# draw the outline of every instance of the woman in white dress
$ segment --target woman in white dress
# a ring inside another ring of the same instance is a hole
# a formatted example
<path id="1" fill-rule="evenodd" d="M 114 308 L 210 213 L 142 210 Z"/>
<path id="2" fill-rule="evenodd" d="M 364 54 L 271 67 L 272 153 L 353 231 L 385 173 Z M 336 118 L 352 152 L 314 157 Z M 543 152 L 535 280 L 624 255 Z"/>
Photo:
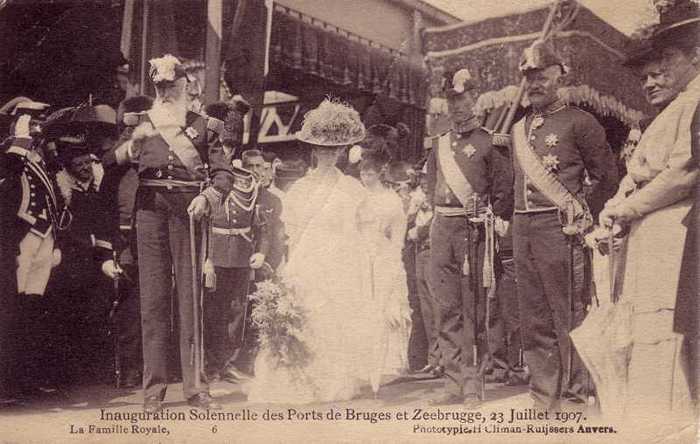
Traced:
<path id="1" fill-rule="evenodd" d="M 293 404 L 349 400 L 358 395 L 362 386 L 369 380 L 372 348 L 371 301 L 368 257 L 358 239 L 357 210 L 365 192 L 358 180 L 342 174 L 335 166 L 338 154 L 347 146 L 363 139 L 365 131 L 358 114 L 352 107 L 326 99 L 319 107 L 306 114 L 298 139 L 311 145 L 318 167 L 294 184 L 283 199 L 286 231 L 289 237 L 289 258 L 280 275 L 294 283 L 294 294 L 305 315 L 305 320 L 298 337 L 309 352 L 309 359 L 292 368 L 276 365 L 270 350 L 262 347 L 256 359 L 254 379 L 251 383 L 248 398 L 250 402 L 285 403 Z"/>
<path id="2" fill-rule="evenodd" d="M 375 326 L 374 349 L 371 361 L 374 365 L 371 380 L 373 391 L 377 392 L 381 375 L 395 375 L 403 373 L 408 369 L 408 345 L 411 323 L 406 276 L 401 254 L 406 233 L 407 219 L 404 213 L 402 200 L 395 192 L 384 185 L 381 180 L 383 163 L 379 158 L 370 157 L 362 160 L 360 167 L 360 178 L 368 193 L 360 205 L 358 216 L 358 223 L 363 242 L 370 257 L 372 308 Z"/>

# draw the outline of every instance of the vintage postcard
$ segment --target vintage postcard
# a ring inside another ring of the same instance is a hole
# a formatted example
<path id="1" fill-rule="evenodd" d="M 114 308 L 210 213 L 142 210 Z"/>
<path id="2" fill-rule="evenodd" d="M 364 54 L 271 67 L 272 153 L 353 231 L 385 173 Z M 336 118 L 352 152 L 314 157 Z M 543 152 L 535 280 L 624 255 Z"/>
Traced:
<path id="1" fill-rule="evenodd" d="M 695 443 L 699 441 L 698 258 L 700 135 L 700 1 L 689 0 L 0 0 L 0 443 L 239 443 L 256 442 Z"/>

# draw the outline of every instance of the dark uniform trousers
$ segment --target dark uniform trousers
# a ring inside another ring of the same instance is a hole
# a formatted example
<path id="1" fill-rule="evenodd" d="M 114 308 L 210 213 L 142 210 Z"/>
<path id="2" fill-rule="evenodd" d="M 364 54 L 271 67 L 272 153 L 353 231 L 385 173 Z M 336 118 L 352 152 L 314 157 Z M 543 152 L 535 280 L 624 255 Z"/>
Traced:
<path id="1" fill-rule="evenodd" d="M 513 225 L 513 241 L 517 286 L 525 361 L 531 373 L 530 388 L 537 404 L 545 408 L 556 408 L 561 394 L 572 386 L 567 380 L 570 342 L 568 334 L 574 327 L 580 324 L 585 316 L 585 306 L 580 293 L 574 297 L 574 319 L 572 320 L 568 291 L 569 271 L 569 247 L 557 211 L 515 213 Z M 584 384 L 585 371 L 579 357 L 575 354 L 572 383 Z M 574 256 L 580 258 L 581 249 Z"/>
<path id="2" fill-rule="evenodd" d="M 521 339 L 520 320 L 516 287 L 515 264 L 511 251 L 499 252 L 500 259 L 500 273 L 497 280 L 495 303 L 490 324 L 493 332 L 490 339 L 490 346 L 493 353 L 498 357 L 505 360 L 510 368 L 516 366 L 520 360 Z"/>
<path id="3" fill-rule="evenodd" d="M 138 274 L 138 266 L 135 264 L 120 264 L 128 276 L 135 280 L 132 282 L 121 281 L 119 290 L 121 301 L 119 307 L 115 313 L 113 323 L 118 326 L 119 355 L 121 364 L 122 374 L 141 370 L 142 364 L 141 335 L 141 321 L 139 287 L 137 278 Z"/>
<path id="4" fill-rule="evenodd" d="M 408 347 L 408 361 L 410 369 L 415 370 L 423 368 L 426 364 L 426 360 L 428 344 L 424 329 L 421 327 L 424 321 L 417 289 L 417 268 L 414 242 L 407 242 L 402 251 L 402 259 L 406 273 L 409 305 L 411 309 L 411 320 L 412 324 Z"/>
<path id="5" fill-rule="evenodd" d="M 167 356 L 170 325 L 171 292 L 172 286 L 171 276 L 174 269 L 179 325 L 179 339 L 180 359 L 183 378 L 183 389 L 186 399 L 200 392 L 208 392 L 208 387 L 203 377 L 199 374 L 201 383 L 199 389 L 195 389 L 194 371 L 191 351 L 194 341 L 192 275 L 187 207 L 197 193 L 175 189 L 169 191 L 145 187 L 138 191 L 136 219 L 137 228 L 141 313 L 142 341 L 144 365 L 143 384 L 145 397 L 158 396 L 163 400 L 167 387 Z M 200 242 L 198 233 L 196 245 Z"/>
<path id="6" fill-rule="evenodd" d="M 430 273 L 432 291 L 436 301 L 440 326 L 438 345 L 440 349 L 446 377 L 446 392 L 459 396 L 463 396 L 480 393 L 480 382 L 477 377 L 477 369 L 473 361 L 473 346 L 480 339 L 474 335 L 474 323 L 478 321 L 478 326 L 483 326 L 483 302 L 485 298 L 483 291 L 482 278 L 484 243 L 483 228 L 468 221 L 466 217 L 448 217 L 435 213 L 431 227 Z M 463 272 L 465 254 L 469 254 L 469 274 L 465 276 Z M 484 349 L 482 344 L 479 348 L 479 353 L 483 355 Z M 475 301 L 478 303 L 475 312 Z"/>
<path id="7" fill-rule="evenodd" d="M 210 372 L 222 371 L 236 350 L 244 347 L 242 335 L 247 316 L 245 311 L 247 307 L 246 300 L 247 296 L 250 292 L 249 279 L 251 269 L 246 267 L 215 267 L 216 277 L 216 289 L 208 294 L 205 306 L 207 323 L 204 330 L 207 367 Z"/>
<path id="8" fill-rule="evenodd" d="M 440 349 L 438 344 L 440 327 L 437 306 L 437 302 L 432 293 L 430 286 L 430 249 L 426 248 L 416 254 L 416 280 L 417 292 L 420 303 L 423 325 L 428 344 L 427 363 L 434 367 L 441 365 Z"/>

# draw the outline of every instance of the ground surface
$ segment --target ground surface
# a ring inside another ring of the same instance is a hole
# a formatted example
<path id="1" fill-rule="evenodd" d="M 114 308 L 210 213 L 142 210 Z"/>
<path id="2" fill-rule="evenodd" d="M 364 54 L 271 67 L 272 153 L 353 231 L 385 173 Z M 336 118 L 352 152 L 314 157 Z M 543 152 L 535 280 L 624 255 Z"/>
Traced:
<path id="1" fill-rule="evenodd" d="M 489 384 L 486 403 L 477 411 L 469 411 L 459 406 L 437 408 L 428 406 L 428 401 L 440 393 L 441 381 L 405 378 L 386 381 L 376 400 L 368 386 L 362 397 L 351 402 L 297 406 L 249 404 L 246 400 L 243 386 L 219 382 L 212 387 L 212 393 L 225 406 L 222 411 L 228 418 L 213 418 L 205 412 L 192 410 L 184 401 L 179 383 L 170 386 L 164 407 L 169 416 L 184 415 L 184 419 L 158 420 L 102 419 L 111 414 L 132 415 L 142 412 L 142 398 L 140 391 L 115 389 L 106 385 L 81 387 L 66 392 L 50 394 L 25 404 L 0 410 L 0 443 L 139 442 L 215 443 L 260 442 L 445 442 L 570 443 L 612 442 L 641 443 L 640 439 L 623 438 L 624 433 L 590 429 L 588 433 L 578 430 L 580 425 L 592 427 L 608 426 L 591 411 L 570 406 L 568 418 L 551 418 L 544 419 L 530 418 L 532 404 L 525 387 L 506 387 L 499 384 Z M 664 435 L 666 443 L 696 442 L 691 430 Z M 524 418 L 509 422 L 514 412 Z"/>

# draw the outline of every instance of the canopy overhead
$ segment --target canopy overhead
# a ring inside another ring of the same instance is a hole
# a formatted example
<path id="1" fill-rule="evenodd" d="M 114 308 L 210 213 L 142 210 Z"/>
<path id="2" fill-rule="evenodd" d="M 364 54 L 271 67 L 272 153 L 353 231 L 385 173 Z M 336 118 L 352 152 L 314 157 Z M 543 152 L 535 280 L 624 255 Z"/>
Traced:
<path id="1" fill-rule="evenodd" d="M 427 88 L 427 72 L 423 67 L 413 63 L 401 52 L 367 42 L 347 31 L 330 29 L 327 24 L 313 20 L 287 8 L 278 7 L 274 12 L 270 50 L 271 65 L 281 65 L 294 71 L 319 77 L 330 82 L 363 92 L 382 95 L 407 105 L 424 108 Z"/>
<path id="2" fill-rule="evenodd" d="M 621 66 L 630 39 L 582 6 L 577 5 L 576 15 L 569 25 L 555 34 L 552 40 L 554 47 L 571 69 L 571 73 L 567 76 L 568 86 L 560 91 L 560 96 L 569 103 L 585 106 L 600 115 L 614 117 L 628 126 L 637 126 L 644 116 L 653 112 L 644 98 L 637 78 L 632 71 Z M 465 67 L 469 69 L 479 85 L 479 90 L 488 97 L 480 99 L 481 106 L 497 106 L 507 99 L 508 92 L 513 90 L 507 87 L 519 84 L 521 76 L 518 70 L 518 63 L 523 50 L 539 36 L 549 8 L 538 8 L 520 14 L 494 18 L 478 22 L 426 29 L 423 34 L 427 62 L 431 73 L 431 84 L 438 84 L 444 71 Z"/>

